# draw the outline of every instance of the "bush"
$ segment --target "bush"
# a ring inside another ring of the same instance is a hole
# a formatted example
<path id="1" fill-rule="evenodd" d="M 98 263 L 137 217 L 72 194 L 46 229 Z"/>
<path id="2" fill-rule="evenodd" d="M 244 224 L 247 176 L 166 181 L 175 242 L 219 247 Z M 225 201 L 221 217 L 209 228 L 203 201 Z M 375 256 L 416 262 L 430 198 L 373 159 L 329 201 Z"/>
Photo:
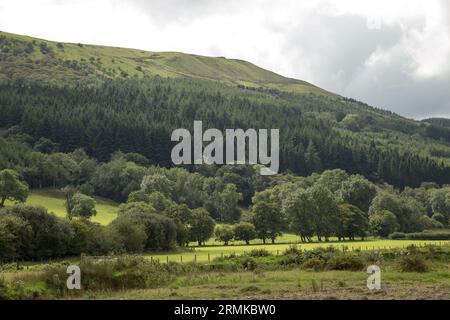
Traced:
<path id="1" fill-rule="evenodd" d="M 422 257 L 416 254 L 412 255 L 409 255 L 401 257 L 399 261 L 399 266 L 401 271 L 404 272 L 425 272 L 429 271 L 429 267 L 425 259 Z"/>
<path id="2" fill-rule="evenodd" d="M 246 270 L 250 271 L 254 271 L 257 267 L 258 265 L 255 259 L 254 259 L 250 257 L 245 257 L 241 262 L 242 267 Z"/>
<path id="3" fill-rule="evenodd" d="M 142 257 L 128 256 L 124 256 L 114 259 L 105 259 L 101 260 L 85 259 L 80 262 L 80 269 L 83 270 L 82 281 L 82 291 L 93 291 L 116 290 L 148 288 L 152 288 L 166 285 L 174 279 L 174 273 L 169 270 L 169 267 L 156 261 L 150 261 Z M 67 275 L 66 272 L 67 265 L 63 264 L 53 266 L 46 270 L 45 279 L 48 287 L 57 295 L 64 295 L 69 293 L 66 284 Z M 70 294 L 76 294 L 77 292 L 70 291 Z"/>
<path id="4" fill-rule="evenodd" d="M 327 264 L 326 260 L 323 259 L 323 258 L 316 256 L 306 260 L 302 263 L 301 267 L 305 269 L 311 269 L 315 271 L 321 271 L 325 269 Z"/>
<path id="5" fill-rule="evenodd" d="M 252 257 L 266 257 L 271 255 L 271 253 L 265 249 L 264 248 L 262 249 L 254 249 L 249 252 L 248 255 Z"/>
<path id="6" fill-rule="evenodd" d="M 302 251 L 299 247 L 295 245 L 291 245 L 290 247 L 289 245 L 289 248 L 285 250 L 283 254 L 285 255 L 300 254 Z"/>
<path id="7" fill-rule="evenodd" d="M 361 258 L 357 256 L 351 255 L 344 255 L 340 256 L 335 256 L 330 259 L 327 264 L 328 268 L 332 270 L 340 270 L 359 271 L 363 269 L 364 268 L 364 264 Z"/>
<path id="8" fill-rule="evenodd" d="M 406 239 L 406 234 L 402 232 L 395 232 L 391 234 L 390 233 L 389 238 L 395 240 L 402 239 Z"/>
<path id="9" fill-rule="evenodd" d="M 425 231 L 413 233 L 404 233 L 396 232 L 392 233 L 389 237 L 392 239 L 396 239 L 417 240 L 450 240 L 450 230 L 443 230 L 435 231 L 425 230 Z"/>

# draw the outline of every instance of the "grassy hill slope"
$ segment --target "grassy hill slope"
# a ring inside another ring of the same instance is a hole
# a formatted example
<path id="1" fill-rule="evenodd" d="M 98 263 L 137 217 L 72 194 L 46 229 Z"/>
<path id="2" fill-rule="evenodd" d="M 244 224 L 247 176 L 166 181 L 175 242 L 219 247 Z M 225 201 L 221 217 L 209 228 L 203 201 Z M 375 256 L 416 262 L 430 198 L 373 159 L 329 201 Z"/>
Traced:
<path id="1" fill-rule="evenodd" d="M 66 217 L 66 212 L 64 195 L 61 191 L 54 189 L 34 189 L 30 194 L 26 202 L 27 205 L 38 206 L 44 206 L 49 212 L 53 212 L 57 216 L 62 217 Z M 117 217 L 118 204 L 113 201 L 98 197 L 94 197 L 96 201 L 96 205 L 97 215 L 91 218 L 92 222 L 97 222 L 104 225 L 108 224 Z"/>
<path id="2" fill-rule="evenodd" d="M 159 76 L 172 78 L 185 77 L 210 80 L 228 84 L 257 88 L 261 87 L 299 93 L 310 93 L 332 95 L 324 90 L 303 81 L 284 77 L 245 61 L 220 57 L 211 57 L 175 52 L 153 52 L 134 49 L 67 43 L 59 43 L 10 33 L 0 32 L 0 80 L 9 80 L 38 81 L 47 83 L 58 84 L 76 81 L 95 82 L 105 78 Z"/>

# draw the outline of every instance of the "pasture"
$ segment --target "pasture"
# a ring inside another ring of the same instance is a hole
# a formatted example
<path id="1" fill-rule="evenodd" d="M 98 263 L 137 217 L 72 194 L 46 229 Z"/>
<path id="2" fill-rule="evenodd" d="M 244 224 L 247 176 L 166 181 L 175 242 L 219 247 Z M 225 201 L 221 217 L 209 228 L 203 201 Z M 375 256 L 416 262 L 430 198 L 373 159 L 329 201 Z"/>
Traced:
<path id="1" fill-rule="evenodd" d="M 355 250 L 367 251 L 372 250 L 384 250 L 398 248 L 405 248 L 410 245 L 415 245 L 421 247 L 427 245 L 439 245 L 450 244 L 450 241 L 401 240 L 367 240 L 365 241 L 344 241 L 303 243 L 293 244 L 293 243 L 249 245 L 208 246 L 202 247 L 191 247 L 187 249 L 189 251 L 180 251 L 146 254 L 144 256 L 150 259 L 155 259 L 161 262 L 191 262 L 195 261 L 200 262 L 207 262 L 219 257 L 230 255 L 242 255 L 256 249 L 264 249 L 274 255 L 281 254 L 287 249 L 294 245 L 303 250 L 312 250 L 321 247 L 323 248 L 332 246 L 344 250 L 352 251 Z"/>
<path id="2" fill-rule="evenodd" d="M 53 212 L 56 216 L 65 217 L 66 215 L 65 201 L 64 194 L 60 191 L 56 189 L 33 189 L 31 192 L 26 202 L 27 205 L 46 207 L 49 212 Z M 96 204 L 97 215 L 91 218 L 92 222 L 97 222 L 103 225 L 108 225 L 113 219 L 117 218 L 118 204 L 113 201 L 98 197 L 94 197 Z"/>

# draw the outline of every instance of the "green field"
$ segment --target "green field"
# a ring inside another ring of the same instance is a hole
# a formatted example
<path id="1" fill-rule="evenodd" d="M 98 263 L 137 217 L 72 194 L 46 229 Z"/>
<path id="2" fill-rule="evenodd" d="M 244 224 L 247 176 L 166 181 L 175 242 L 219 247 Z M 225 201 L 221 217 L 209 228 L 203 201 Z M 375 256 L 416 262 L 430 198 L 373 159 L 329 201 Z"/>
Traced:
<path id="1" fill-rule="evenodd" d="M 49 211 L 60 217 L 65 217 L 66 215 L 65 201 L 63 193 L 56 189 L 36 189 L 32 190 L 26 202 L 27 205 L 38 206 L 43 206 Z M 94 197 L 96 201 L 96 205 L 97 215 L 91 218 L 92 221 L 97 222 L 104 225 L 108 224 L 117 217 L 118 204 L 112 201 L 98 197 Z"/>
<path id="2" fill-rule="evenodd" d="M 176 262 L 206 262 L 222 256 L 223 255 L 229 255 L 233 254 L 240 255 L 247 253 L 255 249 L 264 249 L 273 254 L 281 254 L 293 244 L 267 244 L 265 245 L 245 245 L 213 246 L 197 247 L 193 248 L 189 251 L 181 252 L 170 252 L 144 255 L 150 259 L 157 259 L 163 262 L 169 261 Z M 305 250 L 311 250 L 320 247 L 327 247 L 331 246 L 348 250 L 382 250 L 396 248 L 405 248 L 410 245 L 422 246 L 427 245 L 437 245 L 450 244 L 450 241 L 436 241 L 414 240 L 369 240 L 365 241 L 340 242 L 302 243 L 295 245 L 299 248 Z"/>

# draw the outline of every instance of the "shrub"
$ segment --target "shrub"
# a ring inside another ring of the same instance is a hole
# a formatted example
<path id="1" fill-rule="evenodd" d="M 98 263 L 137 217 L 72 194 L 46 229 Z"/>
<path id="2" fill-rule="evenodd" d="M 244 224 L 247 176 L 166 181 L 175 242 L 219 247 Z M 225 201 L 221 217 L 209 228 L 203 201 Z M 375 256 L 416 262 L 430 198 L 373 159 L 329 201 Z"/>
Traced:
<path id="1" fill-rule="evenodd" d="M 416 254 L 412 255 L 409 255 L 401 257 L 399 261 L 399 266 L 401 271 L 404 272 L 425 272 L 429 271 L 429 267 L 425 259 L 422 257 Z"/>
<path id="2" fill-rule="evenodd" d="M 122 290 L 127 289 L 152 288 L 166 285 L 174 279 L 174 274 L 171 273 L 167 266 L 156 261 L 150 261 L 142 257 L 128 256 L 123 256 L 118 258 L 97 260 L 89 259 L 85 259 L 80 262 L 80 269 L 83 270 L 82 283 L 82 291 Z M 58 264 L 47 269 L 45 275 L 45 280 L 49 288 L 57 295 L 64 295 L 69 293 L 66 286 L 66 282 L 67 276 L 66 271 L 67 265 L 63 264 Z M 71 291 L 70 294 L 77 294 Z"/>
<path id="3" fill-rule="evenodd" d="M 400 239 L 404 239 L 406 238 L 406 234 L 402 232 L 395 232 L 389 235 L 390 240 L 391 239 L 396 240 Z"/>
<path id="4" fill-rule="evenodd" d="M 411 233 L 404 233 L 396 232 L 392 233 L 389 237 L 392 239 L 396 239 L 417 240 L 450 240 L 450 231 L 448 230 L 442 230 L 436 231 L 424 230 L 426 231 Z"/>
<path id="5" fill-rule="evenodd" d="M 312 269 L 315 271 L 320 271 L 325 269 L 327 264 L 325 260 L 322 258 L 317 256 L 308 259 L 303 262 L 301 266 L 305 269 Z"/>
<path id="6" fill-rule="evenodd" d="M 344 255 L 340 256 L 335 256 L 330 259 L 327 264 L 328 268 L 332 270 L 342 270 L 359 271 L 363 269 L 364 268 L 364 264 L 361 258 L 357 256 L 351 255 Z"/>
<path id="7" fill-rule="evenodd" d="M 285 250 L 283 254 L 285 255 L 300 254 L 302 251 L 298 246 L 294 245 L 290 246 L 289 247 L 289 248 Z"/>
<path id="8" fill-rule="evenodd" d="M 266 257 L 271 255 L 271 253 L 265 249 L 263 248 L 261 249 L 254 249 L 250 251 L 248 255 L 252 257 Z"/>
<path id="9" fill-rule="evenodd" d="M 295 254 L 297 255 L 286 255 L 280 262 L 281 265 L 289 266 L 290 265 L 299 265 L 303 263 L 304 261 L 303 256 L 299 254 Z"/>
<path id="10" fill-rule="evenodd" d="M 246 270 L 250 271 L 254 271 L 258 266 L 256 260 L 250 257 L 245 257 L 241 262 L 242 267 Z"/>

